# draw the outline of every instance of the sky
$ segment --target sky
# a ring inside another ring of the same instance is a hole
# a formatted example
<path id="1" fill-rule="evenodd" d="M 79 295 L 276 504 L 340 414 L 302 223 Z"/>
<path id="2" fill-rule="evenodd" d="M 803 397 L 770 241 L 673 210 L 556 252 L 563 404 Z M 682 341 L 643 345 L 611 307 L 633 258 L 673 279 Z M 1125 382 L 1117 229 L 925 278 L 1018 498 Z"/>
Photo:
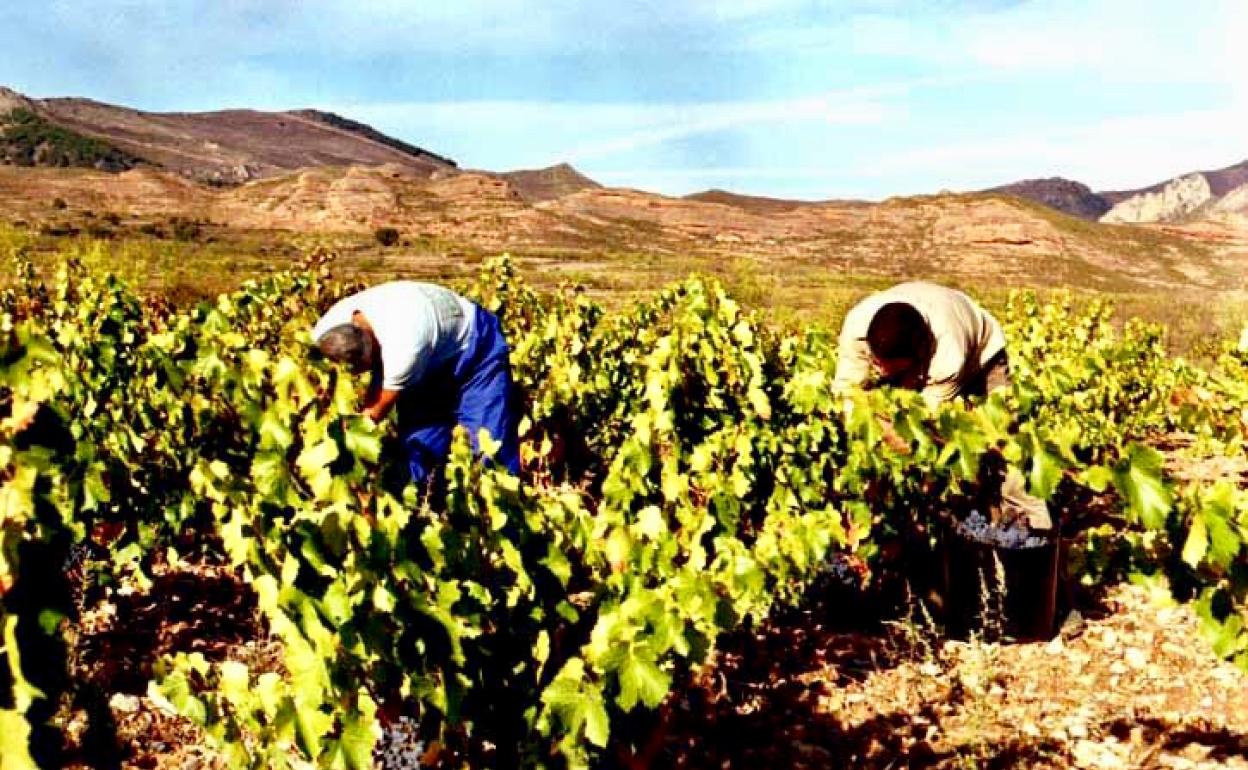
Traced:
<path id="1" fill-rule="evenodd" d="M 602 183 L 677 195 L 708 189 L 802 199 L 863 198 L 981 188 L 1026 178 L 1065 176 L 1102 190 L 1145 186 L 1184 172 L 1224 167 L 1248 158 L 1248 0 L 737 0 L 581 0 L 4 0 L 0 8 L 0 83 L 35 97 L 81 96 L 151 111 L 320 108 L 340 113 L 473 168 L 502 171 L 568 162 Z"/>

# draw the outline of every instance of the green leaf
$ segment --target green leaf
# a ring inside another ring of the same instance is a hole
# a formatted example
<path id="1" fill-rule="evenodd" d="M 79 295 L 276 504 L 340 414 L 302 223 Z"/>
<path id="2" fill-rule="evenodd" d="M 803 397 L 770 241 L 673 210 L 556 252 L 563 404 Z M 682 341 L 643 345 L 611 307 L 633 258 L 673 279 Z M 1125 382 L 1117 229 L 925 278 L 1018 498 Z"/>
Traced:
<path id="1" fill-rule="evenodd" d="M 633 526 L 633 530 L 638 534 L 652 540 L 658 540 L 666 530 L 666 521 L 661 510 L 658 506 L 652 505 L 644 508 L 638 513 L 636 522 Z"/>
<path id="2" fill-rule="evenodd" d="M 247 702 L 251 690 L 248 670 L 247 666 L 240 662 L 226 660 L 219 665 L 219 687 L 222 695 L 233 704 L 241 704 Z"/>
<path id="3" fill-rule="evenodd" d="M 23 715 L 9 709 L 0 709 L 0 770 L 40 770 L 30 755 L 30 724 Z"/>
<path id="4" fill-rule="evenodd" d="M 111 497 L 108 487 L 104 479 L 105 468 L 102 462 L 94 462 L 84 474 L 83 483 L 84 501 L 83 506 L 84 510 L 95 510 L 100 504 L 109 502 Z"/>
<path id="5" fill-rule="evenodd" d="M 615 528 L 609 536 L 606 543 L 605 554 L 612 567 L 618 569 L 627 564 L 632 552 L 632 544 L 627 532 L 622 528 Z"/>
<path id="6" fill-rule="evenodd" d="M 601 692 L 595 695 L 587 697 L 585 705 L 585 734 L 588 741 L 592 744 L 601 748 L 606 746 L 609 738 L 610 730 L 609 718 Z"/>
<path id="7" fill-rule="evenodd" d="M 201 726 L 206 723 L 208 712 L 204 703 L 194 695 L 185 672 L 181 670 L 176 670 L 159 682 L 159 692 L 177 711 L 182 716 Z M 179 659 L 180 663 L 186 659 Z"/>
<path id="8" fill-rule="evenodd" d="M 618 703 L 622 710 L 629 711 L 639 702 L 652 709 L 657 707 L 662 703 L 670 688 L 671 682 L 670 676 L 656 665 L 654 661 L 631 652 L 624 659 L 618 673 L 620 692 Z"/>
<path id="9" fill-rule="evenodd" d="M 361 708 L 359 713 L 348 714 L 344 719 L 340 744 L 348 770 L 372 770 L 374 766 L 373 759 L 373 751 L 375 740 L 374 729 L 376 706 L 366 695 L 361 695 Z"/>
<path id="10" fill-rule="evenodd" d="M 12 680 L 11 690 L 14 704 L 20 712 L 26 712 L 34 700 L 45 697 L 43 692 L 28 681 L 23 675 L 19 655 L 19 647 L 16 634 L 18 619 L 16 615 L 11 615 L 5 619 L 3 632 L 4 644 L 3 648 L 6 652 L 8 672 Z"/>
<path id="11" fill-rule="evenodd" d="M 300 747 L 310 759 L 316 760 L 325 750 L 324 740 L 329 734 L 333 726 L 334 718 L 315 707 L 296 704 L 296 719 L 297 733 Z"/>
<path id="12" fill-rule="evenodd" d="M 1053 493 L 1062 477 L 1063 468 L 1058 457 L 1041 447 L 1032 458 L 1028 478 L 1028 486 L 1029 492 L 1039 498 L 1047 500 Z"/>
<path id="13" fill-rule="evenodd" d="M 1207 552 L 1209 542 L 1208 533 L 1203 513 L 1198 511 L 1192 517 L 1188 534 L 1182 549 L 1181 557 L 1183 561 L 1193 568 L 1197 568 Z"/>
<path id="14" fill-rule="evenodd" d="M 1117 489 L 1127 501 L 1129 511 L 1146 527 L 1159 530 L 1165 526 L 1165 522 L 1173 504 L 1173 498 L 1161 475 L 1162 457 L 1156 450 L 1137 444 L 1132 444 L 1128 450 L 1127 457 L 1115 467 L 1114 480 Z"/>
<path id="15" fill-rule="evenodd" d="M 296 463 L 301 472 L 305 477 L 309 477 L 316 472 L 326 467 L 339 457 L 338 443 L 331 438 L 327 438 L 304 449 L 298 457 Z"/>
<path id="16" fill-rule="evenodd" d="M 326 590 L 321 603 L 326 618 L 336 627 L 343 625 L 350 619 L 353 609 L 351 596 L 344 580 L 340 578 L 332 582 Z"/>
<path id="17" fill-rule="evenodd" d="M 0 709 L 0 770 L 39 770 L 29 752 L 30 725 L 22 714 L 14 710 Z"/>
<path id="18" fill-rule="evenodd" d="M 766 421 L 770 420 L 772 415 L 771 406 L 767 396 L 761 388 L 756 386 L 751 386 L 747 391 L 747 397 L 751 405 L 760 419 Z"/>
<path id="19" fill-rule="evenodd" d="M 354 455 L 371 463 L 376 463 L 380 459 L 382 447 L 382 437 L 373 425 L 372 421 L 362 416 L 353 416 L 346 419 L 345 443 L 349 451 Z"/>
<path id="20" fill-rule="evenodd" d="M 284 452 L 294 441 L 294 435 L 284 421 L 271 412 L 266 412 L 261 419 L 259 431 L 262 447 L 274 449 Z"/>
<path id="21" fill-rule="evenodd" d="M 1079 474 L 1079 481 L 1097 493 L 1104 492 L 1114 480 L 1114 475 L 1113 470 L 1102 465 L 1095 465 L 1087 468 Z"/>
<path id="22" fill-rule="evenodd" d="M 284 682 L 279 674 L 272 672 L 266 672 L 258 677 L 255 687 L 255 692 L 265 713 L 269 715 L 275 714 L 281 705 L 286 694 Z"/>
<path id="23" fill-rule="evenodd" d="M 1237 500 L 1239 492 L 1234 485 L 1226 481 L 1218 481 L 1207 493 L 1202 501 L 1202 517 L 1206 524 L 1209 536 L 1210 553 L 1208 555 L 1210 563 L 1221 569 L 1228 569 L 1239 554 L 1244 543 L 1234 523 L 1237 515 Z"/>

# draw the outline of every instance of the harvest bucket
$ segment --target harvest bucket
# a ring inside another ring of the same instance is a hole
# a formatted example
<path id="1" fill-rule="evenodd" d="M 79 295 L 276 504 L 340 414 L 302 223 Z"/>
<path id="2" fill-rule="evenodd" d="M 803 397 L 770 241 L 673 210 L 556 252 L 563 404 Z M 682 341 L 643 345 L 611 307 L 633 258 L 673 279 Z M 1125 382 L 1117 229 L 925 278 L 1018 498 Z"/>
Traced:
<path id="1" fill-rule="evenodd" d="M 982 542 L 952 530 L 946 530 L 942 538 L 943 590 L 945 603 L 944 622 L 949 635 L 964 637 L 975 631 L 990 636 L 999 631 L 1009 638 L 1021 641 L 1047 640 L 1053 637 L 1058 627 L 1058 589 L 1064 562 L 1064 541 L 1056 535 L 1030 547 L 1009 547 Z"/>

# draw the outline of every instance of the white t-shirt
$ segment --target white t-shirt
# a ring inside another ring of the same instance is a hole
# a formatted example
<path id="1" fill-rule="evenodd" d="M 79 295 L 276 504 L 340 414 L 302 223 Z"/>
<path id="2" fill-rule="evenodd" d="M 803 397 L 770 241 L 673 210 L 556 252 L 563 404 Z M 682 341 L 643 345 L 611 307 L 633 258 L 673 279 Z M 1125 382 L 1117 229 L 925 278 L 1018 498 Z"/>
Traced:
<path id="1" fill-rule="evenodd" d="M 332 328 L 352 322 L 353 313 L 358 310 L 371 327 L 380 345 L 382 365 L 382 388 L 389 390 L 401 390 L 420 381 L 426 373 L 451 360 L 466 349 L 471 337 L 475 308 L 472 302 L 441 286 L 407 280 L 383 283 L 342 299 L 325 313 L 312 330 L 313 341 L 317 341 Z"/>
<path id="2" fill-rule="evenodd" d="M 870 323 L 881 307 L 892 302 L 906 303 L 917 309 L 927 322 L 936 344 L 926 372 L 926 383 L 922 390 L 924 398 L 933 405 L 957 397 L 990 360 L 1005 348 L 1005 338 L 1000 324 L 968 296 L 960 291 L 926 282 L 916 281 L 901 284 L 867 297 L 848 312 L 841 331 L 835 386 L 840 389 L 864 384 L 871 376 L 873 368 L 871 354 L 866 338 Z"/>

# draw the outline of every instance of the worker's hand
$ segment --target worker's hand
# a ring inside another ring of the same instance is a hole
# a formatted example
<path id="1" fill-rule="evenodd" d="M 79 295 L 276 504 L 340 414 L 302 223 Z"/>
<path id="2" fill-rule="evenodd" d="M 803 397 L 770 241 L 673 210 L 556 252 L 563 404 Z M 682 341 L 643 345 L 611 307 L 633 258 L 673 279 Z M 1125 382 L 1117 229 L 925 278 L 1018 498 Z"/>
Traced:
<path id="1" fill-rule="evenodd" d="M 374 395 L 366 395 L 366 400 L 362 414 L 370 418 L 376 423 L 380 423 L 396 405 L 400 394 L 398 390 L 381 389 Z"/>
<path id="2" fill-rule="evenodd" d="M 910 443 L 898 434 L 892 421 L 886 418 L 881 418 L 881 425 L 883 433 L 882 440 L 895 452 L 902 455 L 909 455 L 911 451 Z"/>

